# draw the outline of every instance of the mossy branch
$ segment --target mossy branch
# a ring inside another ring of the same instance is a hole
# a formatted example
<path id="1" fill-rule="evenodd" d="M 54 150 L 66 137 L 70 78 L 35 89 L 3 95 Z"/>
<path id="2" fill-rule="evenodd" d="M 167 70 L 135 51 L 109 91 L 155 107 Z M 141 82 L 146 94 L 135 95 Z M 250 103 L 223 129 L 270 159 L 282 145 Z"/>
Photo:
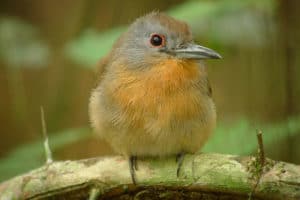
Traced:
<path id="1" fill-rule="evenodd" d="M 177 166 L 174 158 L 156 159 L 147 159 L 139 160 L 139 169 L 137 172 L 137 180 L 138 184 L 136 186 L 131 183 L 127 160 L 119 156 L 100 158 L 96 158 L 74 161 L 64 161 L 47 164 L 26 174 L 19 176 L 0 184 L 0 199 L 82 199 L 120 199 L 130 199 L 134 197 L 137 199 L 144 199 L 147 197 L 154 199 L 171 199 L 182 198 L 197 199 L 204 197 L 212 198 L 223 197 L 227 197 L 230 199 L 248 199 L 256 183 L 256 159 L 252 157 L 242 157 L 230 155 L 212 154 L 199 154 L 195 155 L 187 155 L 184 160 L 183 167 L 179 178 L 176 177 L 176 172 Z M 273 161 L 266 158 L 265 165 L 265 169 L 255 190 L 251 195 L 251 199 L 300 199 L 300 166 L 288 163 Z"/>

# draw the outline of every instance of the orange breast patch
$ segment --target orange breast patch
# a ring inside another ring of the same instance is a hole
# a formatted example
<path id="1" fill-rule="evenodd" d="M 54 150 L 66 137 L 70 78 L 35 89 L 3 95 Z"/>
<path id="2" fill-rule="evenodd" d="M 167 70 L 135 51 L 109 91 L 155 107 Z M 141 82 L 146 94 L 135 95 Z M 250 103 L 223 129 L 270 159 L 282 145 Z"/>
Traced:
<path id="1" fill-rule="evenodd" d="M 166 123 L 171 119 L 175 118 L 179 120 L 189 119 L 198 114 L 201 107 L 201 98 L 198 89 L 191 85 L 201 78 L 201 72 L 197 63 L 193 61 L 185 61 L 173 59 L 170 59 L 151 67 L 149 70 L 137 73 L 124 69 L 117 73 L 117 77 L 111 82 L 112 89 L 111 94 L 113 101 L 119 105 L 125 113 L 124 114 L 132 119 L 136 126 L 142 125 L 146 115 L 152 116 Z"/>

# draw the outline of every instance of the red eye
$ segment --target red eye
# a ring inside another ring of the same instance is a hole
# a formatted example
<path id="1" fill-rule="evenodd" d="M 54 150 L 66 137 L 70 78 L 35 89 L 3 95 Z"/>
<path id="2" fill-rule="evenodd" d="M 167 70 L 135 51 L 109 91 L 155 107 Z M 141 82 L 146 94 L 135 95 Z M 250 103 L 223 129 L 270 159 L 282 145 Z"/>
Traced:
<path id="1" fill-rule="evenodd" d="M 163 35 L 157 34 L 152 34 L 150 40 L 151 45 L 155 47 L 161 47 L 165 45 L 165 37 Z"/>

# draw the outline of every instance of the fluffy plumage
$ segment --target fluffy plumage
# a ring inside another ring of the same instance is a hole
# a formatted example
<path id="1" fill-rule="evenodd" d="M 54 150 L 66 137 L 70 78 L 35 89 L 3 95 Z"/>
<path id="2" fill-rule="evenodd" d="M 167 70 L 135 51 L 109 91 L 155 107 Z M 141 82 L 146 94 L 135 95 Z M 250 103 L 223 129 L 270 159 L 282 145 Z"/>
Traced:
<path id="1" fill-rule="evenodd" d="M 198 59 L 185 59 L 168 52 L 192 42 L 192 36 L 188 27 L 185 23 L 160 13 L 154 12 L 136 20 L 115 44 L 109 55 L 100 62 L 100 71 L 98 85 L 92 92 L 90 100 L 89 110 L 91 123 L 97 134 L 106 140 L 118 153 L 128 156 L 164 156 L 186 152 L 193 153 L 200 149 L 214 129 L 216 122 L 216 113 L 214 104 L 211 97 L 211 91 L 204 66 Z M 164 49 L 154 48 L 149 45 L 149 38 L 152 33 L 158 33 L 166 36 L 166 45 Z"/>

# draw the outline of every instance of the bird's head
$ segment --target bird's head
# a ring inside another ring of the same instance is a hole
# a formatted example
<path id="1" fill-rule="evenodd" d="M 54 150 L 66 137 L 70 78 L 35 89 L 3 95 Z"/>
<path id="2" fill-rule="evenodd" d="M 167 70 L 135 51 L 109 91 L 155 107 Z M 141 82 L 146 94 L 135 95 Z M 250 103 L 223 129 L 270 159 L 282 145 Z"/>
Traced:
<path id="1" fill-rule="evenodd" d="M 162 13 L 156 12 L 152 12 L 152 13 L 137 19 L 120 38 L 114 47 L 114 59 L 118 59 L 123 58 L 123 61 L 127 62 L 131 68 L 144 68 L 162 61 L 166 59 L 194 60 L 211 59 L 218 59 L 222 57 L 219 54 L 208 48 L 195 44 L 189 26 L 185 23 L 175 19 Z"/>

